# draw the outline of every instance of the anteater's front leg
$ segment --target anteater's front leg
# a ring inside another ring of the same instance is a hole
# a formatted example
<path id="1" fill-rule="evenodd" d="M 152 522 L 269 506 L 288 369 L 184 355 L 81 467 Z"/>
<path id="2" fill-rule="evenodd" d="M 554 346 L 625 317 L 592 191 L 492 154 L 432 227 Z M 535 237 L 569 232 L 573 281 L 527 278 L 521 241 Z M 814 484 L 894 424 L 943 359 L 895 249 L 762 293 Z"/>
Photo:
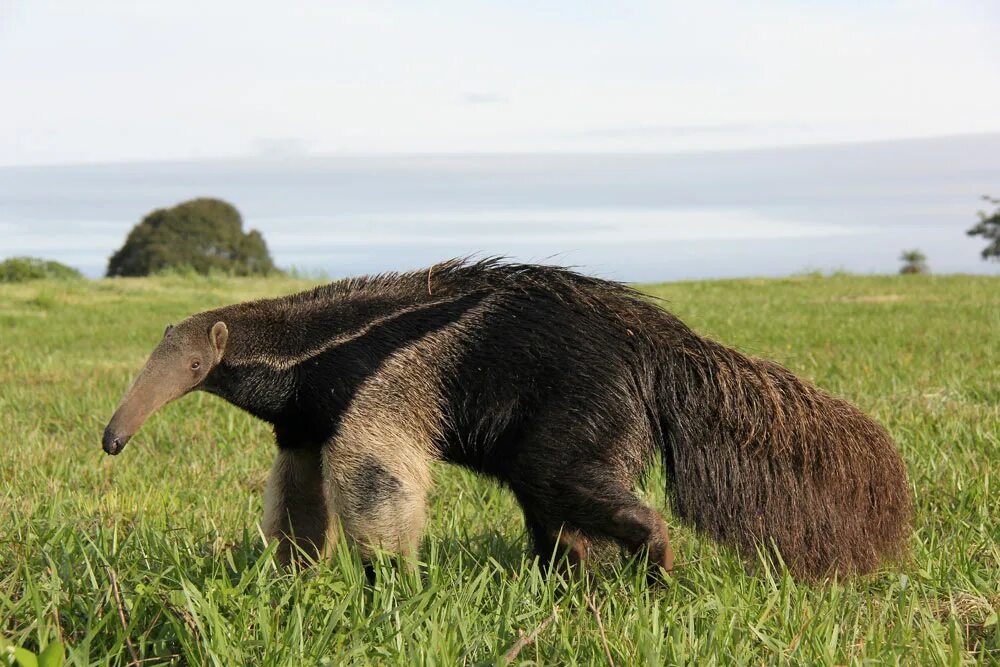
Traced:
<path id="1" fill-rule="evenodd" d="M 365 443 L 352 443 L 348 446 L 341 444 L 338 452 L 333 448 L 329 451 L 326 466 L 327 495 L 331 498 L 344 532 L 359 547 L 364 560 L 370 561 L 376 551 L 385 551 L 402 556 L 405 565 L 413 567 L 426 519 L 426 493 L 430 480 L 429 461 L 418 455 L 401 455 L 400 450 L 393 446 L 369 446 Z"/>
<path id="2" fill-rule="evenodd" d="M 301 561 L 316 559 L 323 550 L 328 524 L 328 513 L 322 476 L 322 458 L 319 448 L 278 449 L 270 474 L 265 495 L 263 528 L 268 540 L 278 540 L 277 557 L 282 564 L 287 564 L 293 559 Z"/>

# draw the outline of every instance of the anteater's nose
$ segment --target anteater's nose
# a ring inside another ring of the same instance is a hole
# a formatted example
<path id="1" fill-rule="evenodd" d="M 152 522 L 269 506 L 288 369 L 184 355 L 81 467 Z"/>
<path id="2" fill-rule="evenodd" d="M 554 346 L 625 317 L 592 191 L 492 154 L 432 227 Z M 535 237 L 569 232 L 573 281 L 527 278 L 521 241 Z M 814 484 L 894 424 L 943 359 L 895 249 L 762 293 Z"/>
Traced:
<path id="1" fill-rule="evenodd" d="M 110 455 L 116 455 L 122 451 L 128 441 L 129 437 L 117 435 L 109 425 L 104 431 L 102 439 L 102 446 L 104 451 Z"/>

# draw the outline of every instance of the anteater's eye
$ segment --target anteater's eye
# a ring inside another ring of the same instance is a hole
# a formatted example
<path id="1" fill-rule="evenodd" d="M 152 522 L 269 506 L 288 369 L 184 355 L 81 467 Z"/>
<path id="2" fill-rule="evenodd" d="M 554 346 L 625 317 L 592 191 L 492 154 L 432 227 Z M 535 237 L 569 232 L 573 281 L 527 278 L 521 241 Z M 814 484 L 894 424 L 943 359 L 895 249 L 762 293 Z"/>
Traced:
<path id="1" fill-rule="evenodd" d="M 201 367 L 201 362 L 199 360 L 196 360 L 192 361 L 190 366 L 191 370 L 197 370 Z"/>

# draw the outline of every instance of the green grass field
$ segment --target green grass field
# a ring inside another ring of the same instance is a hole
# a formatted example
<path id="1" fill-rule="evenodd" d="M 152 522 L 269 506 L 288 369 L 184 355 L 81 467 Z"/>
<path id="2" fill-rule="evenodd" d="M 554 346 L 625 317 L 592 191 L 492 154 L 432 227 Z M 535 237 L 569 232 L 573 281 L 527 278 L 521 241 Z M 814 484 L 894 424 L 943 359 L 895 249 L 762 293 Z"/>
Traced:
<path id="1" fill-rule="evenodd" d="M 99 436 L 122 393 L 169 323 L 216 305 L 301 289 L 303 281 L 175 278 L 0 284 L 0 636 L 33 651 L 62 640 L 71 664 L 479 664 L 497 664 L 523 635 L 541 629 L 521 650 L 515 662 L 550 664 L 662 664 L 1000 664 L 1000 278 L 944 276 L 872 277 L 845 276 L 665 284 L 647 288 L 696 329 L 752 354 L 774 358 L 830 391 L 847 397 L 888 427 L 908 464 L 917 512 L 911 560 L 867 578 L 810 585 L 765 572 L 753 575 L 730 553 L 678 524 L 665 508 L 662 477 L 655 471 L 644 493 L 667 514 L 680 566 L 663 586 L 648 587 L 637 563 L 611 563 L 588 581 L 543 576 L 525 557 L 526 539 L 521 517 L 509 492 L 461 470 L 439 466 L 422 558 L 427 568 L 423 581 L 381 563 L 378 585 L 368 588 L 355 552 L 341 544 L 332 560 L 300 574 L 276 570 L 259 534 L 263 486 L 274 448 L 268 428 L 209 394 L 180 399 L 151 418 L 120 457 L 106 457 Z"/>

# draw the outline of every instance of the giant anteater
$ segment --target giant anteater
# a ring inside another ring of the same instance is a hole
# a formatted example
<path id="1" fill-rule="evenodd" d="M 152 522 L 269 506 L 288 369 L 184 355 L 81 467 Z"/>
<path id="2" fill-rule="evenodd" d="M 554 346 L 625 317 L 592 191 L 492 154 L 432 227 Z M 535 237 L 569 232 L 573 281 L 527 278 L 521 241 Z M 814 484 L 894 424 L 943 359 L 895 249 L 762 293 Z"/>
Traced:
<path id="1" fill-rule="evenodd" d="M 367 557 L 377 547 L 411 554 L 421 535 L 432 461 L 449 461 L 490 476 L 509 486 L 520 503 L 535 550 L 544 557 L 559 551 L 578 564 L 594 541 L 614 540 L 633 552 L 645 552 L 653 568 L 671 569 L 673 560 L 664 519 L 635 496 L 634 485 L 658 454 L 663 458 L 675 515 L 748 557 L 759 547 L 803 578 L 871 571 L 883 558 L 903 554 L 910 529 L 911 501 L 904 465 L 885 430 L 850 404 L 827 394 L 771 361 L 749 357 L 701 336 L 629 287 L 554 267 L 489 261 L 449 261 L 418 272 L 348 279 L 286 297 L 237 304 L 193 315 L 167 332 L 113 416 L 103 436 L 104 451 L 116 455 L 154 409 L 192 390 L 211 392 L 273 425 L 278 447 L 266 494 L 265 533 L 279 541 L 279 558 L 319 554 L 334 515 Z"/>

